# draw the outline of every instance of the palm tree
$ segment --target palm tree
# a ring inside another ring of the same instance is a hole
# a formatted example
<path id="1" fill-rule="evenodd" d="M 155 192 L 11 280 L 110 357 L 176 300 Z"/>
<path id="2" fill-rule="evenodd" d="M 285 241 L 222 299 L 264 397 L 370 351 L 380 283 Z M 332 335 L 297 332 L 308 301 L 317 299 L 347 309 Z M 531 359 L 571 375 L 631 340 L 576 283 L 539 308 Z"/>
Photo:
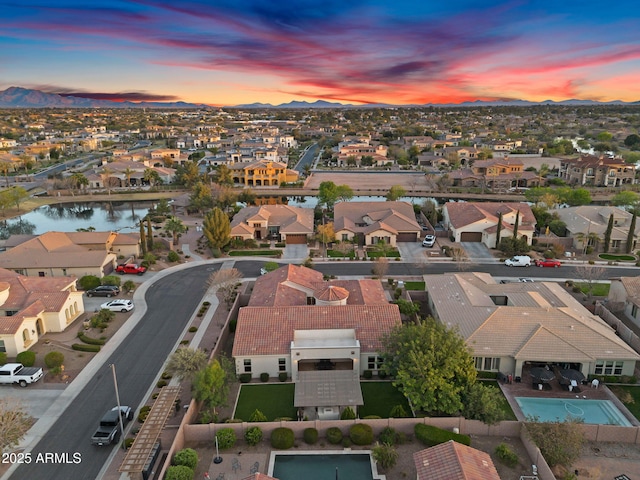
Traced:
<path id="1" fill-rule="evenodd" d="M 130 187 L 131 185 L 130 180 L 133 173 L 135 173 L 134 170 L 133 170 L 128 167 L 123 171 L 123 172 L 126 177 L 126 181 L 127 187 Z"/>
<path id="2" fill-rule="evenodd" d="M 542 163 L 540 167 L 537 173 L 538 173 L 538 186 L 542 187 L 542 180 L 549 172 L 549 165 L 545 163 Z"/>
<path id="3" fill-rule="evenodd" d="M 152 187 L 156 184 L 161 182 L 162 181 L 158 172 L 150 168 L 146 168 L 144 172 L 143 177 L 144 180 L 148 182 Z"/>
<path id="4" fill-rule="evenodd" d="M 100 173 L 101 178 L 104 186 L 107 189 L 109 196 L 111 192 L 111 176 L 113 172 L 114 171 L 107 166 L 105 166 Z"/>
<path id="5" fill-rule="evenodd" d="M 87 186 L 88 186 L 89 182 L 87 178 L 84 174 L 76 172 L 72 174 L 69 178 L 70 186 L 72 190 L 77 189 L 82 189 Z"/>
<path id="6" fill-rule="evenodd" d="M 4 161 L 0 161 L 0 170 L 3 174 L 5 178 L 6 182 L 6 186 L 9 187 L 8 172 L 11 168 L 11 164 L 8 162 Z"/>
<path id="7" fill-rule="evenodd" d="M 166 222 L 164 227 L 166 231 L 172 234 L 173 238 L 173 243 L 174 247 L 177 244 L 180 234 L 186 232 L 186 227 L 178 217 L 172 216 Z"/>

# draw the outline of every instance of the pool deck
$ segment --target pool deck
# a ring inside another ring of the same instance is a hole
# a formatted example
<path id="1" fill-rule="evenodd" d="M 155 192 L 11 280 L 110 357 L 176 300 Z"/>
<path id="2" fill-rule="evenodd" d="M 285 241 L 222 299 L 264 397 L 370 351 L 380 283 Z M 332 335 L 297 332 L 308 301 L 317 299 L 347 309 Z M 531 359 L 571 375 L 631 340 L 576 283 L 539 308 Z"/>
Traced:
<path id="1" fill-rule="evenodd" d="M 640 422 L 636 419 L 612 392 L 605 385 L 600 384 L 598 388 L 592 388 L 590 383 L 585 385 L 579 385 L 578 390 L 568 391 L 567 387 L 559 384 L 557 378 L 543 385 L 543 390 L 539 390 L 537 386 L 533 384 L 531 378 L 527 375 L 527 381 L 523 376 L 523 381 L 518 383 L 498 383 L 501 389 L 516 416 L 519 421 L 525 421 L 526 418 L 515 399 L 517 397 L 536 397 L 540 398 L 573 399 L 609 400 L 614 404 L 633 426 L 640 426 Z"/>

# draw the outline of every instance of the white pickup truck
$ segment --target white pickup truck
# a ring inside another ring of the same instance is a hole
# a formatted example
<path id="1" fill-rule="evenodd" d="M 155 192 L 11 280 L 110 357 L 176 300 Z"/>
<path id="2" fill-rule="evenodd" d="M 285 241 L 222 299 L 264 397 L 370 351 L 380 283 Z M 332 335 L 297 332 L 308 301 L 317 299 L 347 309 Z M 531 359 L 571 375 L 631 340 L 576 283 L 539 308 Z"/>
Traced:
<path id="1" fill-rule="evenodd" d="M 43 377 L 43 372 L 42 368 L 36 367 L 25 367 L 19 363 L 8 363 L 0 367 L 0 384 L 17 384 L 24 387 L 39 380 L 39 379 Z"/>

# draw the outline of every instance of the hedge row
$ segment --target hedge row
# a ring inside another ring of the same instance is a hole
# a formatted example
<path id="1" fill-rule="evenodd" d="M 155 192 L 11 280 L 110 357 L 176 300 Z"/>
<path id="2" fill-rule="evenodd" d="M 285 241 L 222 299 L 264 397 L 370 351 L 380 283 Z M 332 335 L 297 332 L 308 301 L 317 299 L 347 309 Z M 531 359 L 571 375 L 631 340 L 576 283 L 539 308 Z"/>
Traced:
<path id="1" fill-rule="evenodd" d="M 452 440 L 465 445 L 470 446 L 471 440 L 468 435 L 459 434 L 428 425 L 422 424 L 417 424 L 414 428 L 415 437 L 428 447 L 437 445 Z"/>
<path id="2" fill-rule="evenodd" d="M 75 344 L 75 343 L 71 346 L 73 350 L 87 352 L 99 352 L 101 348 L 101 346 L 100 345 L 80 344 Z"/>
<path id="3" fill-rule="evenodd" d="M 83 342 L 90 345 L 103 345 L 107 342 L 106 341 L 105 339 L 97 339 L 87 336 L 81 331 L 78 334 L 78 338 Z"/>
<path id="4" fill-rule="evenodd" d="M 236 250 L 228 252 L 228 256 L 280 256 L 283 250 L 275 249 L 273 250 Z"/>

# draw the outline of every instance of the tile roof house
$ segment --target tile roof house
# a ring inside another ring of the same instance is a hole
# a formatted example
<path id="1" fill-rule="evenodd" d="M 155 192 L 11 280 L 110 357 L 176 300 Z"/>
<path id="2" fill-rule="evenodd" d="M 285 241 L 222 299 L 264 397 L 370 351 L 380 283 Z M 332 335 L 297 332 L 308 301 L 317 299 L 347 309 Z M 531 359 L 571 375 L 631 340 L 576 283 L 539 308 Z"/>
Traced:
<path id="1" fill-rule="evenodd" d="M 417 473 L 417 480 L 501 480 L 489 454 L 451 440 L 414 453 L 413 458 Z"/>
<path id="2" fill-rule="evenodd" d="M 356 239 L 359 244 L 374 245 L 381 241 L 395 246 L 397 242 L 414 242 L 419 240 L 422 229 L 416 220 L 412 205 L 403 201 L 395 201 L 391 202 L 341 202 L 336 204 L 334 208 L 334 230 L 338 241 L 352 241 Z"/>
<path id="3" fill-rule="evenodd" d="M 84 308 L 82 292 L 76 291 L 76 278 L 68 277 L 43 278 L 37 277 L 27 277 L 5 269 L 0 269 L 0 352 L 6 352 L 8 356 L 13 357 L 19 353 L 28 349 L 36 343 L 41 335 L 48 332 L 62 332 L 75 320 L 84 313 Z"/>
<path id="4" fill-rule="evenodd" d="M 288 169 L 286 163 L 264 160 L 259 160 L 252 162 L 242 162 L 233 164 L 229 166 L 232 174 L 233 182 L 236 184 L 255 187 L 260 186 L 277 186 L 286 183 L 292 183 L 298 181 L 298 172 Z"/>
<path id="5" fill-rule="evenodd" d="M 607 229 L 610 216 L 614 215 L 614 223 L 611 235 L 609 252 L 622 252 L 626 251 L 626 245 L 629 229 L 631 224 L 632 214 L 620 208 L 611 206 L 594 206 L 587 205 L 575 207 L 561 208 L 553 210 L 566 225 L 566 237 L 573 238 L 573 247 L 584 251 L 587 247 L 591 247 L 596 251 L 602 251 L 605 233 Z M 632 250 L 636 249 L 637 238 L 640 233 L 640 222 L 636 222 Z"/>
<path id="6" fill-rule="evenodd" d="M 502 213 L 502 221 L 501 238 L 512 237 L 516 218 L 519 211 L 518 230 L 518 238 L 526 238 L 528 244 L 531 245 L 536 223 L 536 219 L 529 205 L 525 203 L 515 202 L 447 202 L 443 208 L 443 222 L 455 242 L 481 242 L 489 248 L 496 248 L 497 227 L 500 213 Z"/>
<path id="7" fill-rule="evenodd" d="M 258 240 L 271 238 L 291 244 L 306 244 L 308 239 L 314 234 L 314 218 L 313 209 L 281 205 L 246 206 L 235 215 L 231 223 L 231 237 L 245 240 L 250 239 Z"/>
<path id="8" fill-rule="evenodd" d="M 114 232 L 47 232 L 39 236 L 23 242 L 0 254 L 0 268 L 5 268 L 27 276 L 72 276 L 81 277 L 87 275 L 94 275 L 100 278 L 114 271 L 118 255 L 128 256 L 139 256 L 139 238 L 137 234 L 122 234 Z"/>
<path id="9" fill-rule="evenodd" d="M 610 281 L 610 288 L 607 300 L 607 307 L 610 311 L 617 312 L 622 312 L 635 324 L 640 328 L 640 277 L 628 277 L 612 278 Z"/>
<path id="10" fill-rule="evenodd" d="M 635 176 L 636 171 L 635 165 L 625 162 L 623 158 L 612 158 L 604 156 L 584 155 L 577 158 L 561 160 L 558 176 L 571 185 L 587 185 L 594 186 L 615 187 L 623 185 L 636 183 Z"/>
<path id="11" fill-rule="evenodd" d="M 434 317 L 449 328 L 457 328 L 474 355 L 477 369 L 521 376 L 524 366 L 531 363 L 547 363 L 570 364 L 587 376 L 591 374 L 601 374 L 610 363 L 615 375 L 633 375 L 636 363 L 640 356 L 619 337 L 614 330 L 599 317 L 589 312 L 559 284 L 550 282 L 517 283 L 499 284 L 489 274 L 469 272 L 424 276 L 429 307 Z"/>
<path id="12" fill-rule="evenodd" d="M 305 267 L 286 265 L 257 279 L 248 305 L 239 310 L 232 354 L 238 374 L 249 374 L 256 379 L 265 371 L 273 378 L 285 372 L 296 383 L 295 406 L 317 408 L 313 413 L 321 418 L 336 418 L 341 407 L 362 405 L 362 396 L 358 380 L 365 370 L 376 372 L 380 365 L 381 337 L 402 323 L 397 305 L 388 303 L 380 282 L 372 280 L 352 280 L 324 281 L 321 273 Z M 326 394 L 320 395 L 318 389 Z"/>

